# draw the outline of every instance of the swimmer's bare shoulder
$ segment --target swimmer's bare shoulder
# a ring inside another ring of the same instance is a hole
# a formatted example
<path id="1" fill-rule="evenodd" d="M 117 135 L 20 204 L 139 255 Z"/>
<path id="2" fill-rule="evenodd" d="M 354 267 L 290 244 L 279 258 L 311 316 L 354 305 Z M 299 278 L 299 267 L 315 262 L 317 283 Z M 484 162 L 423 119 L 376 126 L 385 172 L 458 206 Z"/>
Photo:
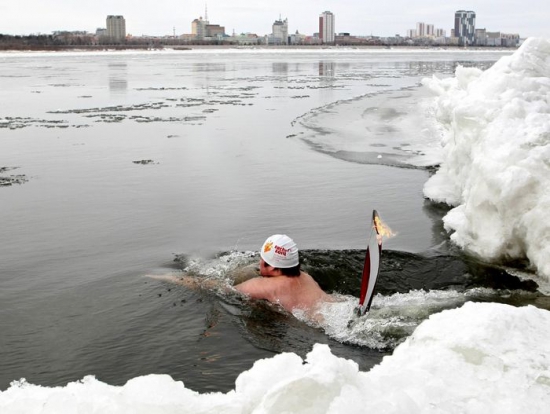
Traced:
<path id="1" fill-rule="evenodd" d="M 244 294 L 253 299 L 264 299 L 268 300 L 273 301 L 275 281 L 269 278 L 259 277 L 254 277 L 242 283 L 235 285 L 234 288 L 238 291 Z"/>

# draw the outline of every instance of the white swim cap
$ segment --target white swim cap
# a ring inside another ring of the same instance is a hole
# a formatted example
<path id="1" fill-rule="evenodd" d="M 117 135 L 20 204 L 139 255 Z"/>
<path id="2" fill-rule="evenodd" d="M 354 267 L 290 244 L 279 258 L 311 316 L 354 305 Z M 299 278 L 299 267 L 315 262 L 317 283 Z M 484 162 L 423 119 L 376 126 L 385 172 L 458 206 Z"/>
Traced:
<path id="1" fill-rule="evenodd" d="M 295 242 L 292 239 L 285 235 L 273 235 L 266 240 L 262 246 L 260 253 L 261 258 L 269 265 L 278 268 L 289 268 L 297 266 L 299 263 L 298 249 Z"/>

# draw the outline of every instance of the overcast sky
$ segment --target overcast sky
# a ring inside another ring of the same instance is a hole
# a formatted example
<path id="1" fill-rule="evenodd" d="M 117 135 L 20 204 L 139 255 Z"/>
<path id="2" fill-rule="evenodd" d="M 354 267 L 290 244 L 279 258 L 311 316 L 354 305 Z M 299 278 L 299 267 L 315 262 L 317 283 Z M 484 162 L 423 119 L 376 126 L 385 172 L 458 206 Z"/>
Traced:
<path id="1" fill-rule="evenodd" d="M 454 22 L 454 12 L 458 10 L 472 10 L 476 12 L 476 28 L 485 28 L 490 31 L 501 31 L 507 33 L 519 33 L 521 37 L 536 36 L 550 38 L 550 0 L 475 0 L 453 1 L 416 0 L 412 1 L 398 0 L 370 1 L 364 0 L 207 0 L 208 17 L 211 24 L 218 24 L 225 27 L 226 33 L 252 32 L 261 35 L 270 33 L 272 22 L 280 17 L 288 19 L 290 33 L 298 32 L 309 35 L 318 31 L 318 15 L 327 9 L 336 15 L 336 32 L 348 32 L 354 35 L 366 35 L 391 36 L 397 34 L 406 35 L 407 29 L 415 28 L 417 22 L 424 22 L 445 30 L 448 37 Z M 177 35 L 191 32 L 191 20 L 205 15 L 205 1 L 189 0 L 93 0 L 89 1 L 63 0 L 0 0 L 0 34 L 14 34 L 49 33 L 60 30 L 80 30 L 94 32 L 99 27 L 105 27 L 106 15 L 123 15 L 126 21 L 127 33 L 134 35 L 172 35 L 174 28 Z"/>

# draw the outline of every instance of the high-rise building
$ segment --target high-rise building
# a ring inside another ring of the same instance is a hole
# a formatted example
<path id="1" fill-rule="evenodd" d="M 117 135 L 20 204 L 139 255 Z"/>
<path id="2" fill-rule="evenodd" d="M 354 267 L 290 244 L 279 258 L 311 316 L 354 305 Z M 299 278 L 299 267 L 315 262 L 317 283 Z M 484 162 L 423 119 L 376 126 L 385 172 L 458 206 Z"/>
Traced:
<path id="1" fill-rule="evenodd" d="M 427 24 L 423 22 L 416 22 L 416 29 L 407 29 L 407 37 L 412 38 L 426 38 L 424 37 L 432 38 L 436 37 L 445 36 L 444 31 L 435 28 L 434 24 Z"/>
<path id="2" fill-rule="evenodd" d="M 106 20 L 106 36 L 110 38 L 115 41 L 123 41 L 126 37 L 126 29 L 125 20 L 123 16 L 119 16 L 109 15 Z"/>
<path id="3" fill-rule="evenodd" d="M 454 36 L 459 39 L 459 44 L 465 46 L 474 44 L 475 38 L 475 21 L 476 15 L 474 11 L 468 11 L 460 10 L 455 12 Z"/>
<path id="4" fill-rule="evenodd" d="M 274 44 L 284 44 L 284 45 L 288 44 L 288 19 L 283 20 L 280 18 L 274 22 L 272 26 L 272 39 L 271 43 Z"/>
<path id="5" fill-rule="evenodd" d="M 324 11 L 319 17 L 319 37 L 322 43 L 335 43 L 335 18 L 334 14 L 329 11 Z"/>
<path id="6" fill-rule="evenodd" d="M 207 36 L 206 31 L 206 27 L 209 23 L 207 19 L 203 20 L 202 16 L 197 19 L 192 20 L 192 35 L 198 40 L 203 40 Z"/>
<path id="7" fill-rule="evenodd" d="M 208 17 L 208 12 L 207 5 L 205 5 L 205 15 L 204 20 L 201 15 L 199 18 L 192 21 L 192 31 L 191 35 L 194 40 L 212 40 L 212 38 L 222 39 L 225 35 L 225 27 L 221 26 L 217 24 L 210 24 Z"/>
<path id="8" fill-rule="evenodd" d="M 427 24 L 426 27 L 426 35 L 429 37 L 433 37 L 435 35 L 435 31 L 434 26 L 433 24 Z"/>
<path id="9" fill-rule="evenodd" d="M 422 22 L 417 22 L 416 27 L 416 33 L 417 37 L 425 37 L 426 35 L 426 24 Z"/>

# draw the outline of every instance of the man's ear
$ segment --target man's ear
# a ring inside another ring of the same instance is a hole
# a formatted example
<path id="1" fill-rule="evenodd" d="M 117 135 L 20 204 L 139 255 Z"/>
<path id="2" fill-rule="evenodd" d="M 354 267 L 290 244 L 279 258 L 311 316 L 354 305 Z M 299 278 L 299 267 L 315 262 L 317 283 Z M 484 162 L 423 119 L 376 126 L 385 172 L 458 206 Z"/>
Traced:
<path id="1" fill-rule="evenodd" d="M 271 274 L 275 276 L 279 276 L 283 275 L 283 273 L 281 269 L 270 266 L 271 268 Z"/>

